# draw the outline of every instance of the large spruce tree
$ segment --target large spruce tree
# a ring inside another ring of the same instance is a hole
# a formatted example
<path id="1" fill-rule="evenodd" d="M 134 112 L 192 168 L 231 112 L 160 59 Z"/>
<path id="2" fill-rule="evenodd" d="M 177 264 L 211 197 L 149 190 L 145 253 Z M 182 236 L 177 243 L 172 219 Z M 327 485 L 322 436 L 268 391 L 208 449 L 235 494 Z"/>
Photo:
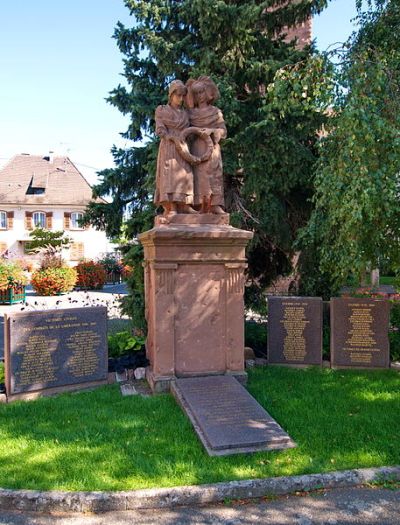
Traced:
<path id="1" fill-rule="evenodd" d="M 262 291 L 278 275 L 289 271 L 298 229 L 305 225 L 309 217 L 316 157 L 315 146 L 318 131 L 324 122 L 325 62 L 312 48 L 298 49 L 294 43 L 285 43 L 285 28 L 300 24 L 324 8 L 329 0 L 265 0 L 124 0 L 132 16 L 132 28 L 118 23 L 114 36 L 124 56 L 126 87 L 120 85 L 110 93 L 109 102 L 130 118 L 130 126 L 123 136 L 133 141 L 131 148 L 124 150 L 113 148 L 116 168 L 101 172 L 101 181 L 94 189 L 98 196 L 112 196 L 111 204 L 92 204 L 86 218 L 112 235 L 118 234 L 124 215 L 128 211 L 127 229 L 131 236 L 152 227 L 155 210 L 152 203 L 158 141 L 154 134 L 154 111 L 157 106 L 167 102 L 167 87 L 171 80 L 210 75 L 219 87 L 221 97 L 217 104 L 222 109 L 228 130 L 228 137 L 222 144 L 224 170 L 226 207 L 235 226 L 254 231 L 254 238 L 248 250 L 249 265 L 247 299 L 254 306 L 263 304 Z M 133 301 L 137 307 L 141 303 L 140 275 L 136 275 L 133 284 Z M 140 257 L 140 249 L 136 247 L 130 253 L 131 258 Z"/>

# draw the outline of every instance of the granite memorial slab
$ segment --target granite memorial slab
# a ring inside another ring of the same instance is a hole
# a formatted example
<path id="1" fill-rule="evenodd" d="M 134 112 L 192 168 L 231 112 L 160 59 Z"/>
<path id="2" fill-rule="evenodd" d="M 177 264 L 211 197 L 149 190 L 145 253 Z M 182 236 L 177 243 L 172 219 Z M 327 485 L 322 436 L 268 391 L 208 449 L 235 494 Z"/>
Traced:
<path id="1" fill-rule="evenodd" d="M 384 368 L 388 368 L 390 364 L 390 354 L 388 334 L 390 306 L 387 300 L 368 298 L 332 298 L 331 303 L 331 367 Z"/>
<path id="2" fill-rule="evenodd" d="M 296 446 L 290 437 L 268 413 L 233 376 L 205 376 L 205 377 L 183 378 L 177 379 L 171 386 L 172 392 L 179 403 L 190 419 L 196 432 L 209 455 L 213 456 L 291 448 Z"/>
<path id="3" fill-rule="evenodd" d="M 322 365 L 322 316 L 323 304 L 321 298 L 299 297 L 268 297 L 268 364 L 277 364 L 303 366 L 314 365 Z"/>
<path id="4" fill-rule="evenodd" d="M 7 400 L 34 398 L 40 395 L 91 387 L 107 383 L 108 371 L 107 326 L 107 307 L 79 308 L 15 313 L 5 316 L 5 371 Z"/>

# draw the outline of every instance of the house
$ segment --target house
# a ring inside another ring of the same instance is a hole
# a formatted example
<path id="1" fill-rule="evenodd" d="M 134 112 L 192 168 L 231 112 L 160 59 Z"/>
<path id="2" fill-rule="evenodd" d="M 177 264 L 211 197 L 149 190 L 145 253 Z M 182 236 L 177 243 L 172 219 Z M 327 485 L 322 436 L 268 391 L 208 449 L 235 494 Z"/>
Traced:
<path id="1" fill-rule="evenodd" d="M 302 49 L 306 46 L 310 45 L 312 40 L 312 18 L 308 18 L 307 20 L 293 27 L 284 27 L 275 34 L 280 35 L 285 35 L 284 40 L 288 43 L 296 40 L 296 45 L 297 49 Z M 281 0 L 274 5 L 267 8 L 267 12 L 272 12 L 276 10 L 286 6 L 291 3 L 297 4 L 302 0 Z"/>
<path id="2" fill-rule="evenodd" d="M 8 254 L 17 258 L 26 256 L 25 244 L 30 240 L 29 233 L 36 228 L 43 228 L 55 231 L 64 230 L 73 243 L 63 251 L 63 257 L 71 266 L 83 258 L 92 259 L 105 252 L 113 251 L 105 233 L 90 227 L 81 227 L 80 222 L 87 205 L 92 200 L 92 189 L 81 173 L 68 157 L 48 155 L 44 157 L 26 154 L 21 154 L 13 157 L 0 171 L 0 255 Z"/>

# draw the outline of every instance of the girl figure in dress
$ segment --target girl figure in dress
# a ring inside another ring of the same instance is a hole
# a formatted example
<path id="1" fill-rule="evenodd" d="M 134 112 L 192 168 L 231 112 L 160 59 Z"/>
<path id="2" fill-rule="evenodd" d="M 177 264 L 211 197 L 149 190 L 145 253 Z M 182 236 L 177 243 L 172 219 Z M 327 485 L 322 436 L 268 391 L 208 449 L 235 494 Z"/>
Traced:
<path id="1" fill-rule="evenodd" d="M 224 208 L 223 173 L 221 151 L 219 141 L 227 137 L 227 132 L 222 113 L 219 108 L 212 105 L 219 97 L 219 90 L 213 81 L 208 76 L 201 76 L 197 79 L 190 79 L 186 84 L 188 91 L 186 103 L 189 109 L 189 116 L 190 126 L 202 128 L 202 134 L 195 136 L 190 148 L 193 155 L 200 158 L 205 154 L 207 144 L 203 137 L 210 136 L 213 142 L 213 147 L 211 155 L 208 159 L 193 166 L 194 180 L 194 207 L 202 213 L 208 213 L 221 214 L 225 213 Z"/>
<path id="2" fill-rule="evenodd" d="M 156 189 L 154 201 L 157 206 L 161 205 L 164 209 L 164 214 L 171 215 L 178 213 L 197 213 L 191 206 L 193 202 L 193 173 L 191 165 L 180 155 L 181 137 L 181 132 L 189 126 L 188 112 L 181 107 L 188 90 L 180 80 L 174 80 L 169 87 L 169 98 L 168 105 L 159 105 L 155 111 L 156 133 L 161 139 L 158 152 L 156 182 Z"/>

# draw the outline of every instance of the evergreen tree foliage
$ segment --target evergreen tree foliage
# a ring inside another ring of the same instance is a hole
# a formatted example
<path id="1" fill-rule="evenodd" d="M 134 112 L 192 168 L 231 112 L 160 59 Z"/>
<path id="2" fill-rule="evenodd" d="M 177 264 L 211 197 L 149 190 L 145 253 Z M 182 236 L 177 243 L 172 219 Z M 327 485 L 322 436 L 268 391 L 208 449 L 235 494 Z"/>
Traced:
<path id="1" fill-rule="evenodd" d="M 125 212 L 129 215 L 128 230 L 132 236 L 151 227 L 155 210 L 152 203 L 158 142 L 154 134 L 154 111 L 157 106 L 167 102 L 167 87 L 171 80 L 210 75 L 219 88 L 222 97 L 216 102 L 223 112 L 229 135 L 222 143 L 226 206 L 234 226 L 254 231 L 254 238 L 248 250 L 249 271 L 248 275 L 247 300 L 255 307 L 265 303 L 261 292 L 278 275 L 290 271 L 290 262 L 298 230 L 307 223 L 311 211 L 309 199 L 313 194 L 313 182 L 316 153 L 317 132 L 325 121 L 326 95 L 330 77 L 326 74 L 326 62 L 311 47 L 301 50 L 283 40 L 285 28 L 299 24 L 325 7 L 329 0 L 301 0 L 289 3 L 285 0 L 151 0 L 124 0 L 134 20 L 131 28 L 118 23 L 114 36 L 124 57 L 126 86 L 120 85 L 110 93 L 109 102 L 130 118 L 129 129 L 122 135 L 135 143 L 127 150 L 114 148 L 113 152 L 117 168 L 101 172 L 101 182 L 94 188 L 97 196 L 112 196 L 111 204 L 92 204 L 85 218 L 112 235 L 117 235 Z M 136 245 L 128 256 L 139 264 L 140 250 Z M 139 306 L 141 293 L 135 280 L 134 303 Z"/>
<path id="2" fill-rule="evenodd" d="M 399 199 L 400 175 L 400 0 L 371 0 L 366 11 L 362 12 L 362 2 L 358 2 L 360 28 L 340 53 L 340 63 L 337 70 L 337 95 L 328 134 L 321 146 L 321 156 L 316 179 L 315 209 L 304 237 L 308 247 L 314 246 L 321 263 L 321 273 L 329 277 L 333 287 L 340 287 L 351 277 L 359 283 L 367 267 L 377 268 L 382 260 L 390 261 L 391 265 L 400 270 L 400 216 Z"/>
<path id="3" fill-rule="evenodd" d="M 41 249 L 52 248 L 56 248 L 61 250 L 61 248 L 67 248 L 71 243 L 71 239 L 67 236 L 63 230 L 57 231 L 51 231 L 40 228 L 36 228 L 30 232 L 29 235 L 32 240 L 26 243 L 26 248 L 28 252 L 34 252 Z"/>

